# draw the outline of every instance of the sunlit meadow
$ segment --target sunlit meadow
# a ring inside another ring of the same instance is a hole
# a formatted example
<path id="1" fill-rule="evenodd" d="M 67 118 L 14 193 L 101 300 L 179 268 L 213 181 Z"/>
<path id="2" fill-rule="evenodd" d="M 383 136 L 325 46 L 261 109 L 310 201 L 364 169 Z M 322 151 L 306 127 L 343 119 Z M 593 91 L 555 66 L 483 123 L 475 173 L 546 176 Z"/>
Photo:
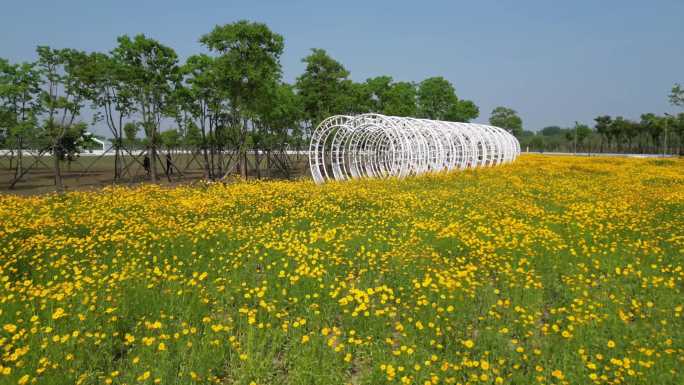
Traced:
<path id="1" fill-rule="evenodd" d="M 486 384 L 683 384 L 684 372 L 684 160 L 658 160 L 524 156 L 515 163 L 501 167 L 396 180 L 366 180 L 317 186 L 310 182 L 249 182 L 168 188 L 150 186 L 30 197 L 0 196 L 0 384 Z"/>

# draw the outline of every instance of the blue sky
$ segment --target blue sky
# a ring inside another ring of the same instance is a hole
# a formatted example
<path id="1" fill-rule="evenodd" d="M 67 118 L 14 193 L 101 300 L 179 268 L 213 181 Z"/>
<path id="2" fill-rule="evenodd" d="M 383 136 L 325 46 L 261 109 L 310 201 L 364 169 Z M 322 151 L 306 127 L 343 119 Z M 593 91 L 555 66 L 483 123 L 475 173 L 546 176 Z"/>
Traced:
<path id="1" fill-rule="evenodd" d="M 112 50 L 117 35 L 143 33 L 173 47 L 182 58 L 204 50 L 197 40 L 215 25 L 246 19 L 265 23 L 285 37 L 285 51 L 281 60 L 286 81 L 293 81 L 304 69 L 301 59 L 313 48 L 324 48 L 350 71 L 354 80 L 362 81 L 371 76 L 389 75 L 398 80 L 418 81 L 431 76 L 443 76 L 453 83 L 459 96 L 475 101 L 482 111 L 477 121 L 486 122 L 493 107 L 503 105 L 517 109 L 526 129 L 537 130 L 548 125 L 568 126 L 577 121 L 593 124 L 593 118 L 601 114 L 619 115 L 637 119 L 642 112 L 678 112 L 667 102 L 667 94 L 674 82 L 684 83 L 684 1 L 492 1 L 285 1 L 127 1 L 57 1 L 9 0 L 0 14 L 0 56 L 15 61 L 34 60 L 36 45 L 106 51 Z"/>

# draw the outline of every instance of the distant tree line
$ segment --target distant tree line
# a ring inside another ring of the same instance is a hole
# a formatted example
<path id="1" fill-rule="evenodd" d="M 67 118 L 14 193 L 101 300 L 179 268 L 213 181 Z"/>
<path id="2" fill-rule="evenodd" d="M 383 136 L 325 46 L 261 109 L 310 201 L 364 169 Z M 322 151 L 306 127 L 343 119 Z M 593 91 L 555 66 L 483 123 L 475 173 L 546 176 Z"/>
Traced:
<path id="1" fill-rule="evenodd" d="M 621 116 L 613 117 L 606 115 L 599 116 L 595 118 L 592 126 L 576 122 L 572 127 L 548 126 L 536 132 L 518 129 L 516 135 L 519 139 L 523 150 L 536 151 L 618 153 L 661 154 L 684 155 L 684 113 L 659 115 L 652 113 L 643 113 L 638 120 L 630 120 Z M 684 107 L 684 88 L 675 83 L 669 95 L 669 101 L 673 106 Z"/>
<path id="2" fill-rule="evenodd" d="M 642 114 L 639 121 L 627 119 L 622 117 L 600 116 L 595 119 L 593 127 L 577 122 L 573 127 L 563 128 L 556 126 L 548 126 L 536 133 L 525 130 L 520 137 L 521 144 L 523 151 L 591 152 L 600 153 L 624 153 L 684 155 L 684 113 L 660 116 L 650 113 Z"/>
<path id="3" fill-rule="evenodd" d="M 280 59 L 284 46 L 283 37 L 260 23 L 240 21 L 217 27 L 199 39 L 208 52 L 190 56 L 181 64 L 174 49 L 143 35 L 117 37 L 117 47 L 107 53 L 37 47 L 38 59 L 34 62 L 12 63 L 0 58 L 0 148 L 10 150 L 15 160 L 15 180 L 20 179 L 29 168 L 22 158 L 27 149 L 34 155 L 52 155 L 55 181 L 58 191 L 63 189 L 60 161 L 78 152 L 89 139 L 83 112 L 89 108 L 94 111 L 94 123 L 106 126 L 111 134 L 115 179 L 121 177 L 126 166 L 123 158 L 142 146 L 149 161 L 151 182 L 159 179 L 158 160 L 160 150 L 185 149 L 200 158 L 206 179 L 220 178 L 231 172 L 247 173 L 247 152 L 276 161 L 271 155 L 289 149 L 305 149 L 312 129 L 323 119 L 333 114 L 355 114 L 367 112 L 460 121 L 469 121 L 479 116 L 479 109 L 473 102 L 458 97 L 452 84 L 442 77 L 431 77 L 419 83 L 396 81 L 388 76 L 375 77 L 360 83 L 352 81 L 346 68 L 321 49 L 314 49 L 304 60 L 306 70 L 292 85 L 283 82 Z"/>

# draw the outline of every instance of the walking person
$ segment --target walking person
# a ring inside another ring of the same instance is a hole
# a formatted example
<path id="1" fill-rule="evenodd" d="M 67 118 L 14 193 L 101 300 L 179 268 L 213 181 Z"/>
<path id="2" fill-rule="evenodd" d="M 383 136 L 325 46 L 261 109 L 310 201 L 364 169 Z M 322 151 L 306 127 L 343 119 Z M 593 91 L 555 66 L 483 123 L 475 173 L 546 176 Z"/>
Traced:
<path id="1" fill-rule="evenodd" d="M 169 175 L 173 175 L 173 165 L 170 152 L 167 152 L 166 155 L 166 174 Z"/>
<path id="2" fill-rule="evenodd" d="M 151 164 L 149 155 L 146 154 L 143 161 L 143 166 L 146 172 L 147 176 L 150 176 L 151 170 Z"/>

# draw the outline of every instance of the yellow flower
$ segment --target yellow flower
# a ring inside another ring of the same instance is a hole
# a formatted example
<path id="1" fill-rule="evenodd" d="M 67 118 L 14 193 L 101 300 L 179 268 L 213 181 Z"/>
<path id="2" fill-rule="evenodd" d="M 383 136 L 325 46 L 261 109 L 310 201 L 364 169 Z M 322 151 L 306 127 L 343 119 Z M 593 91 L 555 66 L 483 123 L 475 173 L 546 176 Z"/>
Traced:
<path id="1" fill-rule="evenodd" d="M 474 347 L 474 342 L 471 340 L 469 339 L 463 342 L 463 343 L 468 349 L 469 347 L 469 349 Z"/>
<path id="2" fill-rule="evenodd" d="M 614 341 L 610 340 L 607 342 L 607 346 L 610 348 L 614 348 L 616 345 Z"/>
<path id="3" fill-rule="evenodd" d="M 303 335 L 301 339 L 301 343 L 304 344 L 308 342 L 309 342 L 310 339 L 308 335 Z"/>
<path id="4" fill-rule="evenodd" d="M 27 374 L 25 374 L 17 381 L 18 385 L 24 385 L 28 383 L 30 378 L 31 377 Z"/>
<path id="5" fill-rule="evenodd" d="M 53 312 L 52 317 L 52 319 L 55 320 L 65 316 L 65 313 L 63 308 L 59 307 Z"/>
<path id="6" fill-rule="evenodd" d="M 16 325 L 12 324 L 5 324 L 2 329 L 9 333 L 13 333 L 16 331 L 17 327 Z"/>
<path id="7" fill-rule="evenodd" d="M 167 350 L 166 345 L 162 342 L 160 342 L 158 346 L 158 350 L 161 351 L 165 351 Z"/>

